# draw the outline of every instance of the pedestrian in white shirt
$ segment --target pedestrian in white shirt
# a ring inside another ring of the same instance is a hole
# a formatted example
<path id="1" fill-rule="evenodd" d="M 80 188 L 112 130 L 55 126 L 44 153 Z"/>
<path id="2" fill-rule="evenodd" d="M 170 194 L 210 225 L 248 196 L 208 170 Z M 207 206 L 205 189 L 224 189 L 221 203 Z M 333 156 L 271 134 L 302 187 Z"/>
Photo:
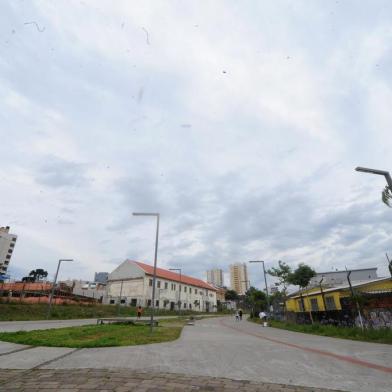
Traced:
<path id="1" fill-rule="evenodd" d="M 267 316 L 265 312 L 264 311 L 260 311 L 259 316 L 259 317 L 261 321 L 263 326 L 266 327 L 267 325 Z"/>

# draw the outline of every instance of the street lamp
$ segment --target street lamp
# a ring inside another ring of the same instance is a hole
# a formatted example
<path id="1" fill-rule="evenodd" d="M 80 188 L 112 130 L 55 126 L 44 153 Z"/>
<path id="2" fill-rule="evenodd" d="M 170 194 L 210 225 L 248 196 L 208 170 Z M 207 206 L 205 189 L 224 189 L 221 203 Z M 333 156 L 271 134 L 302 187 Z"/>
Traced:
<path id="1" fill-rule="evenodd" d="M 265 262 L 262 260 L 251 260 L 253 261 L 249 261 L 249 263 L 262 263 L 263 265 L 263 269 L 265 284 L 266 296 L 267 304 L 267 308 L 269 312 L 270 310 L 270 304 L 268 291 L 267 282 L 265 267 Z"/>
<path id="2" fill-rule="evenodd" d="M 178 308 L 178 312 L 180 316 L 181 313 L 181 299 L 182 281 L 182 272 L 181 268 L 171 268 L 168 270 L 173 271 L 179 271 L 180 278 L 179 293 Z"/>
<path id="3" fill-rule="evenodd" d="M 156 229 L 155 250 L 154 260 L 153 279 L 152 300 L 152 305 L 150 321 L 150 332 L 154 331 L 153 330 L 154 315 L 155 303 L 155 297 L 156 277 L 157 259 L 158 247 L 159 225 L 160 214 L 158 213 L 133 213 L 133 216 L 151 216 L 156 217 Z"/>
<path id="4" fill-rule="evenodd" d="M 387 206 L 391 207 L 388 200 L 392 198 L 392 179 L 389 172 L 387 171 L 380 170 L 367 168 L 360 167 L 356 167 L 355 170 L 359 172 L 361 172 L 373 174 L 380 175 L 384 176 L 388 185 L 385 188 L 382 192 L 382 200 Z"/>
<path id="5" fill-rule="evenodd" d="M 54 281 L 49 299 L 47 314 L 47 319 L 49 318 L 51 310 L 53 296 L 54 296 L 55 285 L 56 285 L 58 275 L 61 263 L 61 262 L 66 261 L 73 261 L 73 259 L 59 259 L 57 268 L 55 276 Z"/>

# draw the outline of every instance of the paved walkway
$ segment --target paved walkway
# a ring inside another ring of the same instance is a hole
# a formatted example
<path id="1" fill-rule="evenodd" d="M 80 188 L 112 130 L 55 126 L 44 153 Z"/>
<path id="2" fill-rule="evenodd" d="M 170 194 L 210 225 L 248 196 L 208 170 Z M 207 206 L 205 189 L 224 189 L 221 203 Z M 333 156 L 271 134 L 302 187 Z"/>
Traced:
<path id="1" fill-rule="evenodd" d="M 147 392 L 205 391 L 248 392 L 332 392 L 328 390 L 316 388 L 298 387 L 276 384 L 253 382 L 245 380 L 232 380 L 223 378 L 186 376 L 175 374 L 132 372 L 128 369 L 106 370 L 98 370 L 85 369 L 81 370 L 54 370 L 10 371 L 3 375 L 0 374 L 0 391 L 5 392 L 40 391 L 73 392 L 109 391 L 122 392 L 130 391 Z"/>
<path id="2" fill-rule="evenodd" d="M 172 373 L 190 376 L 215 377 L 256 382 L 287 384 L 359 392 L 390 392 L 392 369 L 392 350 L 390 345 L 359 342 L 316 336 L 269 328 L 244 321 L 237 322 L 229 317 L 197 321 L 194 326 L 186 326 L 178 341 L 140 346 L 85 349 L 53 348 L 38 347 L 34 348 L 0 342 L 0 368 L 7 369 L 122 369 L 126 368 L 130 371 L 165 374 Z"/>

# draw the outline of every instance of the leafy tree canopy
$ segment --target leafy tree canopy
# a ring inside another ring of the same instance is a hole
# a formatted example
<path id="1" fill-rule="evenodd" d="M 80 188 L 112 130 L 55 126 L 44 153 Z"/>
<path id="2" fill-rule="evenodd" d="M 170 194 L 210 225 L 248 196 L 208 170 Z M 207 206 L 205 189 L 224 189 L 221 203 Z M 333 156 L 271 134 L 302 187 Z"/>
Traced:
<path id="1" fill-rule="evenodd" d="M 312 277 L 316 276 L 316 272 L 309 266 L 303 263 L 301 263 L 294 272 L 289 275 L 288 282 L 294 285 L 300 286 L 302 288 L 306 287 L 309 283 Z"/>
<path id="2" fill-rule="evenodd" d="M 47 271 L 44 270 L 39 268 L 39 269 L 32 270 L 29 274 L 29 277 L 31 277 L 33 282 L 38 281 L 39 281 L 43 278 L 47 277 L 48 275 Z"/>
<path id="3" fill-rule="evenodd" d="M 234 290 L 227 290 L 225 294 L 225 300 L 229 301 L 233 301 L 238 300 L 239 297 L 237 292 Z"/>
<path id="4" fill-rule="evenodd" d="M 266 272 L 272 276 L 277 277 L 279 281 L 279 285 L 283 286 L 283 293 L 286 293 L 287 287 L 287 285 L 291 282 L 289 282 L 292 271 L 290 266 L 280 260 L 279 260 L 278 264 L 280 265 L 277 268 L 273 267 Z"/>
<path id="5" fill-rule="evenodd" d="M 250 287 L 246 293 L 245 296 L 245 303 L 251 308 L 255 311 L 261 310 L 262 309 L 266 309 L 266 305 L 267 303 L 266 299 L 266 295 L 263 291 L 259 290 L 254 287 Z"/>

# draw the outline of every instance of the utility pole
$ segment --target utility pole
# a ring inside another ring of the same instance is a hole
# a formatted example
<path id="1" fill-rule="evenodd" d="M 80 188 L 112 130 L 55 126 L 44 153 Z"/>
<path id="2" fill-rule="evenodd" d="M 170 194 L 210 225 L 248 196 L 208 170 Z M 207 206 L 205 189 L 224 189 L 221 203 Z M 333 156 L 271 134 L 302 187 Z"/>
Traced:
<path id="1" fill-rule="evenodd" d="M 152 334 L 153 330 L 154 317 L 155 303 L 155 298 L 156 278 L 157 260 L 158 248 L 159 226 L 160 213 L 133 213 L 133 216 L 151 216 L 156 217 L 156 230 L 155 247 L 154 260 L 153 277 L 152 298 L 152 304 L 150 322 L 150 331 Z"/>
<path id="2" fill-rule="evenodd" d="M 57 268 L 53 284 L 51 292 L 49 299 L 47 314 L 47 319 L 49 318 L 51 311 L 52 302 L 54 295 L 55 288 L 57 281 L 59 271 L 60 267 L 62 261 L 73 261 L 73 259 L 59 259 Z"/>
<path id="3" fill-rule="evenodd" d="M 270 310 L 270 305 L 268 289 L 267 282 L 265 266 L 265 262 L 262 260 L 252 260 L 254 261 L 249 261 L 249 263 L 262 263 L 263 267 L 264 278 L 265 284 L 266 297 L 267 305 L 267 312 L 271 311 Z"/>
<path id="4" fill-rule="evenodd" d="M 352 271 L 347 271 L 347 267 L 346 269 L 347 273 L 347 278 L 349 285 L 353 301 L 355 301 L 358 314 L 361 327 L 362 331 L 364 330 L 363 322 L 359 304 L 357 299 L 355 297 L 354 291 L 351 283 L 350 276 Z"/>
<path id="5" fill-rule="evenodd" d="M 322 281 L 323 283 L 324 276 L 321 277 L 323 278 L 319 281 L 319 285 L 322 298 L 324 307 L 324 311 L 326 312 L 327 310 L 326 305 L 325 298 L 322 286 Z"/>
<path id="6" fill-rule="evenodd" d="M 118 305 L 117 314 L 119 317 L 120 313 L 120 309 L 122 296 L 123 284 L 123 280 L 121 280 L 120 293 L 120 294 Z"/>
<path id="7" fill-rule="evenodd" d="M 388 268 L 391 275 L 392 278 L 392 262 L 389 258 L 387 253 L 386 252 L 386 256 L 388 263 Z"/>

